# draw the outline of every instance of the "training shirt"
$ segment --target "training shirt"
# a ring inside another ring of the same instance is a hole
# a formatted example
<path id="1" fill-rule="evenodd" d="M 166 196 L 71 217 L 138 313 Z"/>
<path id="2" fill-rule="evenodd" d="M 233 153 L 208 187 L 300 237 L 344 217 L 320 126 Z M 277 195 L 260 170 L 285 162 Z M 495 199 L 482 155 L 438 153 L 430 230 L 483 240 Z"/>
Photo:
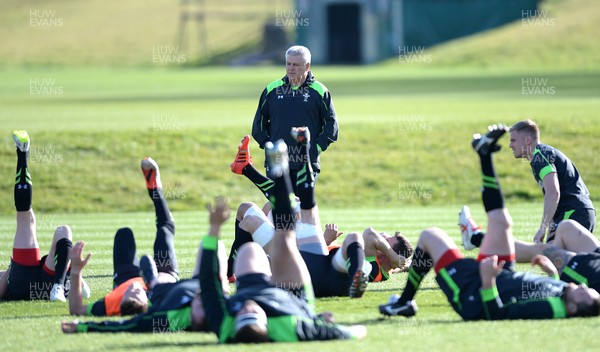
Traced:
<path id="1" fill-rule="evenodd" d="M 125 292 L 129 287 L 132 284 L 137 281 L 141 284 L 144 290 L 147 290 L 144 280 L 140 277 L 135 277 L 124 282 L 116 287 L 103 298 L 87 306 L 88 311 L 88 315 L 99 316 L 117 316 L 121 315 L 120 307 L 123 296 Z"/>
<path id="2" fill-rule="evenodd" d="M 290 169 L 300 169 L 303 164 L 304 156 L 301 152 L 301 148 L 297 148 L 298 142 L 292 138 L 290 134 L 292 127 L 308 126 L 311 137 L 310 157 L 314 172 L 320 170 L 319 153 L 326 150 L 331 143 L 337 141 L 338 135 L 338 126 L 336 114 L 329 91 L 323 84 L 314 79 L 313 73 L 309 71 L 305 81 L 300 87 L 292 88 L 287 77 L 269 83 L 260 96 L 258 107 L 253 122 L 252 135 L 262 149 L 267 141 L 274 142 L 282 138 L 288 146 L 289 162 Z"/>
<path id="3" fill-rule="evenodd" d="M 147 312 L 136 316 L 130 320 L 95 322 L 82 322 L 77 325 L 77 332 L 135 332 L 158 333 L 172 332 L 184 330 L 190 330 L 192 325 L 191 318 L 191 303 L 196 294 L 199 289 L 199 281 L 195 278 L 172 283 L 158 285 L 166 289 L 162 291 L 161 298 L 154 302 Z"/>
<path id="4" fill-rule="evenodd" d="M 389 273 L 381 267 L 380 263 L 378 261 L 377 257 L 366 257 L 365 260 L 366 260 L 370 263 L 372 267 L 371 271 L 369 275 L 369 281 L 372 282 L 380 282 L 385 281 L 389 279 Z"/>
<path id="5" fill-rule="evenodd" d="M 600 292 L 600 254 L 596 253 L 579 253 L 570 260 L 563 270 L 560 276 L 561 281 L 570 282 L 577 284 L 583 284 Z"/>
<path id="6" fill-rule="evenodd" d="M 542 144 L 538 144 L 534 150 L 530 164 L 535 179 L 544 193 L 543 182 L 545 175 L 556 171 L 559 184 L 560 196 L 557 209 L 553 217 L 553 221 L 557 223 L 569 217 L 575 210 L 590 209 L 594 209 L 593 205 L 590 199 L 589 192 L 577 169 L 570 159 L 563 153 L 559 150 L 548 145 Z"/>

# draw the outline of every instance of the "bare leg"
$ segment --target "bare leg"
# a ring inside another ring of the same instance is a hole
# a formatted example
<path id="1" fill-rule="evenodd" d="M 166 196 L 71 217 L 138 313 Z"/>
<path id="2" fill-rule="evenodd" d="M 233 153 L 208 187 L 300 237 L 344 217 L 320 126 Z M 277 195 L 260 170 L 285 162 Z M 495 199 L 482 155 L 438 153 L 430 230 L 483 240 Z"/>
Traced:
<path id="1" fill-rule="evenodd" d="M 529 263 L 537 255 L 542 255 L 544 250 L 548 245 L 540 243 L 534 243 L 526 242 L 518 240 L 515 240 L 515 248 L 516 262 L 521 263 Z"/>
<path id="2" fill-rule="evenodd" d="M 257 273 L 264 274 L 270 277 L 272 274 L 270 264 L 265 252 L 261 246 L 253 242 L 248 242 L 240 247 L 234 269 L 234 273 L 238 278 L 248 274 L 255 274 Z"/>
<path id="3" fill-rule="evenodd" d="M 435 265 L 446 252 L 453 249 L 458 250 L 458 248 L 454 242 L 444 231 L 439 228 L 434 227 L 426 229 L 422 232 L 417 243 L 417 246 L 427 253 L 432 260 L 431 264 Z"/>
<path id="4" fill-rule="evenodd" d="M 577 253 L 580 252 L 592 252 L 600 247 L 600 242 L 591 232 L 574 220 L 563 220 L 558 226 L 556 233 L 556 239 L 552 245 Z"/>
<path id="5" fill-rule="evenodd" d="M 498 255 L 500 259 L 514 255 L 515 249 L 514 239 L 512 233 L 512 219 L 506 208 L 501 208 L 499 209 L 495 209 L 488 212 L 488 230 L 482 242 L 480 249 L 480 256 Z"/>
<path id="6" fill-rule="evenodd" d="M 32 248 L 40 248 L 36 236 L 36 222 L 35 215 L 33 209 L 29 209 L 28 211 L 21 211 L 17 212 L 16 218 L 17 222 L 17 226 L 13 244 L 13 248 L 25 249 Z"/>

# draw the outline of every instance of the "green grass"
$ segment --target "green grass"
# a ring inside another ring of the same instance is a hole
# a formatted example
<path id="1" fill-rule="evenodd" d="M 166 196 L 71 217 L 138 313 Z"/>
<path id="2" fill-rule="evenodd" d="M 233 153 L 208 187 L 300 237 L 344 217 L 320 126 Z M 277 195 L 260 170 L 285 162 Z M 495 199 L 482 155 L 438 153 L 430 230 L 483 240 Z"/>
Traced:
<path id="1" fill-rule="evenodd" d="M 98 65 L 121 66 L 143 65 L 164 66 L 168 61 L 186 64 L 206 60 L 206 54 L 212 56 L 247 46 L 257 48 L 262 36 L 264 22 L 274 21 L 278 11 L 290 10 L 292 4 L 291 0 L 262 1 L 228 0 L 225 7 L 221 1 L 213 0 L 200 1 L 206 6 L 181 6 L 179 1 L 141 0 L 131 0 L 112 6 L 101 0 L 91 0 L 84 2 L 52 0 L 42 2 L 31 0 L 5 0 L 0 6 L 0 37 L 7 38 L 0 50 L 0 63 L 14 65 Z M 197 13 L 205 13 L 207 20 L 203 23 L 191 20 L 186 22 L 185 31 L 180 32 L 182 8 L 188 8 L 190 17 Z M 171 55 L 160 56 L 161 50 L 172 50 Z M 179 37 L 183 33 L 184 39 L 180 42 Z M 201 34 L 205 29 L 206 35 Z"/>
<path id="2" fill-rule="evenodd" d="M 566 68 L 577 67 L 581 69 L 596 69 L 600 60 L 600 48 L 592 39 L 600 28 L 600 3 L 581 0 L 551 0 L 542 2 L 538 17 L 518 20 L 499 29 L 480 33 L 436 46 L 426 52 L 431 58 L 433 65 L 441 67 L 473 67 L 534 69 L 547 68 Z"/>
<path id="3" fill-rule="evenodd" d="M 386 283 L 370 284 L 363 299 L 333 298 L 317 300 L 317 310 L 322 311 L 329 310 L 335 312 L 339 323 L 367 324 L 368 338 L 364 341 L 313 343 L 294 345 L 242 346 L 226 348 L 235 350 L 313 350 L 319 348 L 333 351 L 364 350 L 383 351 L 396 350 L 401 345 L 412 350 L 451 350 L 472 351 L 485 349 L 496 350 L 585 350 L 593 346 L 593 337 L 599 325 L 598 319 L 574 319 L 562 321 L 546 321 L 478 322 L 464 323 L 452 310 L 430 274 L 425 280 L 417 298 L 420 310 L 415 319 L 380 319 L 376 306 L 386 301 L 390 295 L 400 291 L 406 280 L 406 274 L 398 274 Z M 7 338 L 1 344 L 3 350 L 78 350 L 196 349 L 202 346 L 221 350 L 227 347 L 215 347 L 216 338 L 213 334 L 187 333 L 134 335 L 91 334 L 71 336 L 63 335 L 59 328 L 59 321 L 70 319 L 66 304 L 43 302 L 0 302 L 0 329 Z M 86 252 L 94 253 L 84 275 L 93 290 L 89 303 L 101 297 L 110 290 L 112 273 L 112 239 L 117 227 L 130 226 L 135 232 L 139 254 L 151 253 L 154 234 L 154 220 L 150 202 L 147 198 L 143 204 L 145 211 L 140 213 L 72 214 L 57 214 L 52 217 L 38 215 L 38 236 L 42 251 L 46 250 L 51 238 L 53 227 L 65 222 L 72 226 L 75 240 L 86 240 Z M 402 230 L 414 243 L 423 227 L 437 225 L 447 231 L 456 241 L 460 241 L 456 223 L 459 204 L 424 208 L 414 207 L 403 207 L 395 209 L 375 209 L 354 210 L 322 209 L 322 221 L 336 221 L 345 232 L 358 231 L 369 225 L 384 231 Z M 191 274 L 198 242 L 208 228 L 206 211 L 174 212 L 177 224 L 176 250 L 183 278 Z M 507 203 L 515 222 L 515 235 L 522 239 L 529 239 L 535 231 L 542 207 L 541 203 L 529 204 Z M 15 226 L 14 217 L 4 215 L 0 220 L 0 231 L 3 245 L 0 249 L 0 267 L 6 267 L 10 253 L 10 243 Z M 233 222 L 225 223 L 223 235 L 228 248 L 233 237 Z M 470 205 L 475 219 L 484 222 L 483 209 L 479 202 Z M 548 337 L 535 340 L 535 345 L 529 345 L 533 338 L 531 328 Z M 520 269 L 531 270 L 528 265 L 522 265 Z"/>
<path id="4" fill-rule="evenodd" d="M 0 122 L 5 138 L 0 139 L 0 178 L 3 189 L 10 190 L 15 160 L 10 130 L 24 128 L 30 132 L 33 147 L 31 166 L 37 208 L 49 212 L 139 211 L 145 194 L 140 185 L 139 159 L 150 154 L 160 163 L 175 210 L 194 210 L 218 193 L 226 193 L 236 201 L 261 199 L 261 195 L 245 178 L 232 174 L 228 169 L 242 135 L 249 133 L 259 94 L 268 80 L 282 76 L 281 67 L 255 69 L 204 68 L 195 70 L 78 68 L 74 69 L 5 69 L 0 84 Z M 593 155 L 600 146 L 598 120 L 600 108 L 600 72 L 559 71 L 461 70 L 434 69 L 427 71 L 386 65 L 366 68 L 346 67 L 317 67 L 314 72 L 331 90 L 340 122 L 340 139 L 322 155 L 323 170 L 318 181 L 318 202 L 327 207 L 395 207 L 410 204 L 416 205 L 458 203 L 477 199 L 479 166 L 469 145 L 472 133 L 485 130 L 488 124 L 498 122 L 513 123 L 523 118 L 532 118 L 540 123 L 543 141 L 561 149 L 575 161 L 595 200 L 600 191 L 600 160 Z M 507 147 L 497 158 L 506 186 L 506 197 L 523 201 L 540 201 L 543 195 L 534 183 L 527 162 L 512 159 Z M 543 78 L 556 90 L 554 95 L 522 95 L 522 79 Z M 30 81 L 53 78 L 64 94 L 50 95 L 30 95 Z M 0 199 L 0 213 L 11 214 L 14 210 L 11 196 Z M 263 152 L 253 142 L 251 146 L 257 167 L 262 170 Z"/>

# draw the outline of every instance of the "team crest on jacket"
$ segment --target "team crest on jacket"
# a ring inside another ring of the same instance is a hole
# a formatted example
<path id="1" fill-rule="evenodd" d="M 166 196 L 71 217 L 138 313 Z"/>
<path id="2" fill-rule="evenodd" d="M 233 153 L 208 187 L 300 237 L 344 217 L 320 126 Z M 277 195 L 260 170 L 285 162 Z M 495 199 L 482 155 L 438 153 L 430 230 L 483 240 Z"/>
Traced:
<path id="1" fill-rule="evenodd" d="M 302 101 L 307 102 L 308 102 L 308 98 L 311 96 L 307 93 L 309 92 L 307 92 L 303 94 L 304 100 Z"/>

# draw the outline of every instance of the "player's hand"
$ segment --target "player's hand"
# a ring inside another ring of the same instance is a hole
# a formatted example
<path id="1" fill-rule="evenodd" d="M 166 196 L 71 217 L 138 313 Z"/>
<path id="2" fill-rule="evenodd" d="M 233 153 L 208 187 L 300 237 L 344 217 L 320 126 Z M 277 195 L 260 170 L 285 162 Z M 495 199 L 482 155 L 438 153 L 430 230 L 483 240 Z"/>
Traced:
<path id="1" fill-rule="evenodd" d="M 483 259 L 480 263 L 479 268 L 480 275 L 482 282 L 483 288 L 488 288 L 486 284 L 488 284 L 494 280 L 500 273 L 502 269 L 506 262 L 504 260 L 499 262 L 498 261 L 498 257 L 495 255 Z"/>
<path id="2" fill-rule="evenodd" d="M 71 268 L 71 274 L 76 274 L 80 273 L 82 269 L 86 266 L 91 256 L 91 253 L 88 254 L 84 260 L 82 256 L 84 245 L 86 244 L 82 241 L 78 241 L 70 250 Z"/>
<path id="3" fill-rule="evenodd" d="M 334 223 L 330 223 L 332 224 L 327 224 L 325 225 L 325 229 L 323 234 L 326 244 L 329 245 L 344 233 L 338 231 L 338 226 Z"/>
<path id="4" fill-rule="evenodd" d="M 540 227 L 534 237 L 533 240 L 534 243 L 542 243 L 544 239 L 546 234 L 546 230 L 544 227 Z"/>
<path id="5" fill-rule="evenodd" d="M 319 314 L 319 315 L 325 322 L 333 324 L 334 322 L 335 324 L 335 318 L 333 313 L 328 311 L 327 311 Z"/>
<path id="6" fill-rule="evenodd" d="M 532 265 L 536 265 L 540 267 L 546 274 L 552 277 L 557 276 L 558 276 L 558 270 L 549 258 L 543 255 L 537 255 L 532 258 L 531 263 Z"/>
<path id="7" fill-rule="evenodd" d="M 76 333 L 77 331 L 77 326 L 79 322 L 78 320 L 74 320 L 76 321 L 68 322 L 63 321 L 61 324 L 61 328 L 64 334 L 65 333 Z"/>
<path id="8" fill-rule="evenodd" d="M 353 325 L 348 327 L 352 336 L 357 339 L 362 339 L 366 338 L 367 334 L 367 330 L 365 326 L 363 325 Z"/>
<path id="9" fill-rule="evenodd" d="M 228 205 L 228 198 L 221 196 L 215 197 L 214 205 L 211 203 L 207 203 L 206 207 L 209 212 L 209 221 L 211 226 L 211 230 L 208 235 L 218 236 L 220 227 L 229 217 L 231 212 Z"/>

